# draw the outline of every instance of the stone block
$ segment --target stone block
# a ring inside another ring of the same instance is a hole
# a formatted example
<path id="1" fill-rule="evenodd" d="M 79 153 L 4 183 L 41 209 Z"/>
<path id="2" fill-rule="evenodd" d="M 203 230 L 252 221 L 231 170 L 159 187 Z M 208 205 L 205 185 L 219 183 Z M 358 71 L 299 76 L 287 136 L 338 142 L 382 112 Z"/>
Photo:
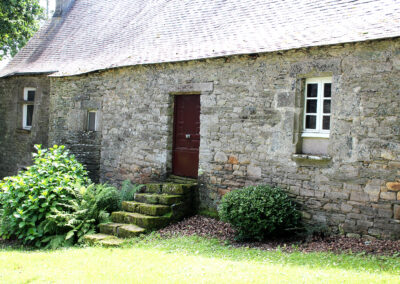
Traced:
<path id="1" fill-rule="evenodd" d="M 351 212 L 353 207 L 351 205 L 344 203 L 342 203 L 341 206 L 341 210 L 343 213 L 347 213 Z"/>
<path id="2" fill-rule="evenodd" d="M 395 200 L 397 199 L 397 195 L 396 192 L 381 192 L 380 194 L 380 198 L 384 200 Z"/>
<path id="3" fill-rule="evenodd" d="M 372 201 L 376 202 L 379 200 L 379 196 L 380 194 L 381 188 L 380 184 L 368 183 L 364 189 L 364 193 L 365 191 L 369 196 L 370 201 Z"/>
<path id="4" fill-rule="evenodd" d="M 387 183 L 386 184 L 386 185 L 388 189 L 388 190 L 393 191 L 399 192 L 400 190 L 400 182 L 389 182 Z"/>
<path id="5" fill-rule="evenodd" d="M 227 155 L 223 152 L 217 152 L 214 157 L 214 161 L 217 162 L 221 163 L 225 163 L 228 159 Z"/>
<path id="6" fill-rule="evenodd" d="M 393 211 L 394 219 L 399 220 L 400 220 L 400 205 L 395 204 L 394 207 Z"/>
<path id="7" fill-rule="evenodd" d="M 367 202 L 371 199 L 369 199 L 369 195 L 363 192 L 357 191 L 352 191 L 350 196 L 350 200 L 355 201 L 363 202 Z"/>
<path id="8" fill-rule="evenodd" d="M 346 237 L 350 238 L 354 238 L 359 239 L 361 238 L 361 235 L 360 234 L 352 233 L 348 233 L 347 232 Z"/>
<path id="9" fill-rule="evenodd" d="M 247 168 L 247 175 L 250 177 L 257 178 L 261 178 L 261 168 L 256 166 L 250 165 Z"/>
<path id="10" fill-rule="evenodd" d="M 327 191 L 326 193 L 325 191 L 325 198 L 333 200 L 341 199 L 343 200 L 347 200 L 349 198 L 349 194 L 344 192 L 332 191 L 331 192 Z"/>
<path id="11" fill-rule="evenodd" d="M 230 155 L 228 161 L 228 163 L 235 165 L 239 164 L 238 158 L 236 156 L 232 155 Z"/>

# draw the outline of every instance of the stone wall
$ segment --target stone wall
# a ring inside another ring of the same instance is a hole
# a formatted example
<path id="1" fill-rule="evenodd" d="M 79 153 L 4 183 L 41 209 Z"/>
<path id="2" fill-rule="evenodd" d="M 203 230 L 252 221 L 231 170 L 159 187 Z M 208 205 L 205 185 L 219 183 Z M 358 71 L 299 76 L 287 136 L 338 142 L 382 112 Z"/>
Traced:
<path id="1" fill-rule="evenodd" d="M 33 147 L 36 144 L 42 144 L 47 147 L 48 119 L 48 100 L 50 85 L 50 81 L 47 77 L 43 76 L 34 77 L 30 76 L 18 76 L 14 77 L 0 79 L 0 178 L 7 176 L 16 174 L 17 171 L 32 163 L 31 153 L 35 151 Z M 36 92 L 34 105 L 33 124 L 30 131 L 22 129 L 22 107 L 23 93 L 25 87 L 31 87 L 36 88 Z"/>
<path id="2" fill-rule="evenodd" d="M 91 163 L 100 160 L 100 180 L 117 184 L 126 178 L 141 183 L 165 178 L 171 170 L 173 95 L 196 94 L 201 95 L 201 138 L 199 166 L 201 170 L 199 199 L 201 207 L 216 207 L 221 196 L 230 190 L 252 184 L 272 184 L 284 188 L 301 204 L 304 220 L 314 224 L 327 224 L 333 232 L 352 233 L 386 238 L 400 237 L 400 40 L 394 39 L 269 53 L 176 63 L 128 67 L 68 78 L 52 78 L 50 141 L 63 143 L 82 151 L 81 158 L 95 157 Z M 332 122 L 327 156 L 301 155 L 301 130 L 304 78 L 332 76 Z M 86 104 L 93 104 L 101 110 L 102 118 L 101 129 L 91 139 L 81 139 Z M 96 157 L 101 148 L 101 158 Z"/>
<path id="3" fill-rule="evenodd" d="M 64 145 L 76 156 L 77 160 L 85 165 L 89 173 L 89 177 L 95 182 L 99 182 L 100 158 L 101 133 L 102 119 L 102 102 L 104 89 L 102 79 L 92 77 L 89 81 L 87 76 L 83 76 L 78 78 L 51 79 L 52 86 L 50 104 L 52 110 L 50 114 L 49 143 L 51 145 L 57 144 Z M 88 131 L 87 122 L 88 111 L 93 111 L 97 111 L 98 117 L 97 116 L 98 131 Z"/>

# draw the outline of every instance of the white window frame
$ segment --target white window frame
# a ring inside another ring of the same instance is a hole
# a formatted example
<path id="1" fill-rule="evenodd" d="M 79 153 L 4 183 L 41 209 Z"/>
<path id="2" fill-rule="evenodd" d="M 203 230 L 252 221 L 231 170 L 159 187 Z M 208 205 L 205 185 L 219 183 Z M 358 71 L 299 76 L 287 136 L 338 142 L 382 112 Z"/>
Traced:
<path id="1" fill-rule="evenodd" d="M 328 138 L 329 138 L 330 134 L 330 130 L 326 130 L 322 129 L 323 116 L 331 116 L 332 112 L 332 108 L 330 113 L 325 115 L 323 112 L 323 101 L 327 99 L 323 97 L 324 89 L 324 84 L 327 83 L 333 84 L 332 83 L 332 77 L 321 77 L 317 78 L 310 78 L 306 79 L 305 83 L 304 94 L 304 103 L 303 128 L 302 137 Z M 317 97 L 312 99 L 317 99 L 317 113 L 307 113 L 307 84 L 318 84 L 317 91 Z M 306 129 L 306 115 L 316 115 L 316 129 Z M 331 104 L 331 108 L 332 106 L 332 85 L 331 86 L 331 98 L 330 96 Z"/>
<path id="2" fill-rule="evenodd" d="M 94 131 L 97 131 L 98 123 L 98 111 L 94 110 L 88 110 L 87 115 L 87 129 L 88 131 L 92 131 L 94 130 L 89 130 L 90 128 L 90 113 L 95 113 L 95 121 L 94 125 L 95 123 Z"/>
<path id="3" fill-rule="evenodd" d="M 22 121 L 22 128 L 26 130 L 31 130 L 32 126 L 33 125 L 28 126 L 27 123 L 27 111 L 28 105 L 34 105 L 34 101 L 32 102 L 29 101 L 31 103 L 27 104 L 23 104 L 22 111 L 23 116 Z M 23 100 L 27 102 L 28 102 L 28 93 L 30 91 L 34 91 L 35 93 L 35 99 L 36 97 L 36 88 L 29 87 L 25 87 L 24 90 Z M 33 118 L 32 121 L 33 123 Z"/>

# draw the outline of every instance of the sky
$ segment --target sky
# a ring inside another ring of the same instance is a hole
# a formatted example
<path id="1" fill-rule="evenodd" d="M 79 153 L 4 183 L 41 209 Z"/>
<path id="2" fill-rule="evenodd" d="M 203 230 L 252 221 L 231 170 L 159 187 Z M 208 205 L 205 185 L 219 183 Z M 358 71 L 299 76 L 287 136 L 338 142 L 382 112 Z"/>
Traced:
<path id="1" fill-rule="evenodd" d="M 48 0 L 49 2 L 49 16 L 50 18 L 55 9 L 55 0 Z M 4 60 L 0 61 L 0 69 L 1 69 L 9 62 L 9 58 L 5 58 Z M 39 0 L 41 6 L 45 9 L 46 9 L 46 0 Z"/>
<path id="2" fill-rule="evenodd" d="M 49 15 L 50 17 L 52 13 L 55 9 L 55 0 L 48 0 L 49 2 L 49 7 L 50 15 Z M 40 5 L 46 9 L 46 0 L 40 0 L 39 3 L 40 1 Z"/>

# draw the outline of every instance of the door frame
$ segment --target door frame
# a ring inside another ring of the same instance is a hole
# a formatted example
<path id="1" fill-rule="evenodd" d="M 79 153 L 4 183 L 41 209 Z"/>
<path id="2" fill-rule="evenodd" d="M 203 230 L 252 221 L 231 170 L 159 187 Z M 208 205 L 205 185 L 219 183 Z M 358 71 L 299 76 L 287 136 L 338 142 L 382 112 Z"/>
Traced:
<path id="1" fill-rule="evenodd" d="M 175 138 L 176 124 L 177 122 L 176 117 L 177 107 L 176 102 L 176 98 L 177 96 L 181 96 L 196 95 L 201 96 L 201 93 L 202 92 L 186 92 L 182 93 L 181 92 L 177 93 L 170 93 L 172 98 L 172 141 L 171 156 L 170 173 L 173 174 L 174 168 L 174 154 L 173 154 L 176 144 Z M 200 98 L 200 114 L 199 119 L 200 121 L 201 113 L 201 97 Z M 199 155 L 199 161 L 200 163 L 200 144 L 198 149 Z M 201 123 L 200 125 L 200 131 L 201 129 Z M 199 167 L 199 163 L 198 164 L 198 169 Z M 199 130 L 199 134 L 200 136 L 200 132 Z"/>
<path id="2" fill-rule="evenodd" d="M 195 83 L 191 82 L 170 84 L 162 85 L 160 87 L 168 98 L 168 118 L 167 122 L 168 126 L 168 134 L 166 147 L 167 157 L 166 156 L 165 173 L 166 175 L 170 175 L 172 172 L 172 160 L 174 141 L 174 120 L 175 100 L 175 96 L 186 95 L 211 95 L 214 90 L 214 83 L 211 81 L 207 82 L 201 82 Z M 201 151 L 201 145 L 200 143 L 199 154 L 199 167 L 200 169 L 201 157 L 200 153 Z M 202 109 L 202 100 L 200 96 L 200 104 Z M 202 115 L 200 111 L 200 118 Z M 201 124 L 200 129 L 201 131 Z"/>

